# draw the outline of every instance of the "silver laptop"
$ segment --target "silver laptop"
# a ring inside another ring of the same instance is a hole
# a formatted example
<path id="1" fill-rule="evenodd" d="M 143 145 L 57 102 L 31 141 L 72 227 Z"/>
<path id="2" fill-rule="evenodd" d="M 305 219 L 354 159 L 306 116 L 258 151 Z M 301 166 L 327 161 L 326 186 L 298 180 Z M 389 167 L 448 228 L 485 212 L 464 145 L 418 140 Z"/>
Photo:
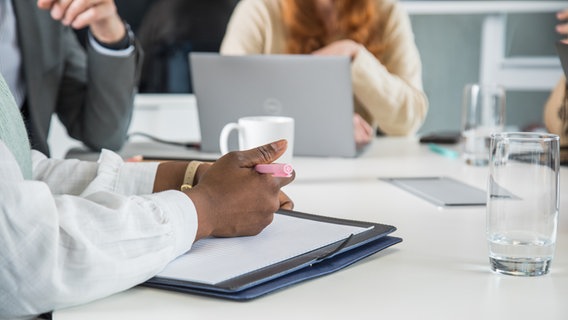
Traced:
<path id="1" fill-rule="evenodd" d="M 263 55 L 225 56 L 214 53 L 190 53 L 191 73 L 194 92 L 197 103 L 201 134 L 201 150 L 205 152 L 219 152 L 219 135 L 224 125 L 244 116 L 269 115 L 279 115 L 293 117 L 295 121 L 294 155 L 309 156 L 354 157 L 357 153 L 353 130 L 353 101 L 350 70 L 350 60 L 346 57 L 329 57 L 305 55 Z M 233 150 L 237 150 L 235 137 L 230 144 Z"/>

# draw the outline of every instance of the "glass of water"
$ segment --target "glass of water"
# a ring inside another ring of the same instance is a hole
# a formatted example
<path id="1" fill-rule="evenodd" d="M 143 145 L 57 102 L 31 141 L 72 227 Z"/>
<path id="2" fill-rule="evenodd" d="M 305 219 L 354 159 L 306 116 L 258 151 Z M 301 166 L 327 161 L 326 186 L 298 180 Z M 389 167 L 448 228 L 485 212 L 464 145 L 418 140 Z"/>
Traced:
<path id="1" fill-rule="evenodd" d="M 487 166 L 489 159 L 489 150 L 490 134 L 494 132 L 501 132 L 505 124 L 505 109 L 506 103 L 505 90 L 502 86 L 494 84 L 469 84 L 465 86 L 463 94 L 462 125 L 463 158 L 467 164 L 479 166 Z"/>
<path id="2" fill-rule="evenodd" d="M 491 135 L 490 148 L 486 233 L 489 246 L 489 256 L 491 269 L 502 274 L 525 276 L 535 276 L 547 274 L 554 255 L 559 207 L 559 137 L 553 134 L 533 133 L 495 133 Z"/>

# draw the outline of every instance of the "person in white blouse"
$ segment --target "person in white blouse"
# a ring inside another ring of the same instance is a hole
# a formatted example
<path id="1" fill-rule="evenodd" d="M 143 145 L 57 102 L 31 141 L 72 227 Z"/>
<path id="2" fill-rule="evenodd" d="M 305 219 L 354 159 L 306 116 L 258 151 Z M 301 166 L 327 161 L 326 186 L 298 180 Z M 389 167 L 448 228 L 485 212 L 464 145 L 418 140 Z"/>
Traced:
<path id="1" fill-rule="evenodd" d="M 281 178 L 255 172 L 254 165 L 261 163 L 270 163 L 285 151 L 287 144 L 284 139 L 251 150 L 229 153 L 213 163 L 161 162 L 125 162 L 115 153 L 104 149 L 98 162 L 52 159 L 30 148 L 21 114 L 3 78 L 0 73 L 0 319 L 32 319 L 42 313 L 95 300 L 129 288 L 141 283 L 158 273 L 172 260 L 191 249 L 193 242 L 206 237 L 232 237 L 258 234 L 272 221 L 274 212 L 280 208 L 292 209 L 293 203 L 280 189 L 291 182 L 295 176 Z"/>

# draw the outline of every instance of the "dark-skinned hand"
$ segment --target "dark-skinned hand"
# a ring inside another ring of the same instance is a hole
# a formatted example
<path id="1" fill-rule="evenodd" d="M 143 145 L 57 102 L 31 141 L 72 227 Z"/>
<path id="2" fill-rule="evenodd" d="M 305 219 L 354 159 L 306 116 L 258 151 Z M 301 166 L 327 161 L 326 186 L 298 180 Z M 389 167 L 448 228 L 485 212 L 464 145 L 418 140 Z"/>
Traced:
<path id="1" fill-rule="evenodd" d="M 271 163 L 286 151 L 287 143 L 285 139 L 253 149 L 228 153 L 219 159 L 200 175 L 197 184 L 186 193 L 192 200 L 196 208 L 198 216 L 198 229 L 195 241 L 208 236 L 222 237 L 245 236 L 256 235 L 272 222 L 274 213 L 280 208 L 286 208 L 291 209 L 293 205 L 291 200 L 279 190 L 294 179 L 294 175 L 288 178 L 274 177 L 268 174 L 257 173 L 254 169 L 255 164 Z"/>

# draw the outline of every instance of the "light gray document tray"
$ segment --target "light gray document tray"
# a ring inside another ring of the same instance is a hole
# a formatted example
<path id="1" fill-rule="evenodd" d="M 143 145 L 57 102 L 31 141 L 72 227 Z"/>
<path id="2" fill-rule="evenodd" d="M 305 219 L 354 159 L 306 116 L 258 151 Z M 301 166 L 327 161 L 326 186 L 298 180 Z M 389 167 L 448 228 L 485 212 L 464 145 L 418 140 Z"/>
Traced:
<path id="1" fill-rule="evenodd" d="M 469 185 L 455 179 L 447 177 L 440 176 L 438 177 L 409 177 L 379 178 L 393 184 L 405 190 L 438 206 L 482 206 L 486 204 L 486 191 Z"/>

